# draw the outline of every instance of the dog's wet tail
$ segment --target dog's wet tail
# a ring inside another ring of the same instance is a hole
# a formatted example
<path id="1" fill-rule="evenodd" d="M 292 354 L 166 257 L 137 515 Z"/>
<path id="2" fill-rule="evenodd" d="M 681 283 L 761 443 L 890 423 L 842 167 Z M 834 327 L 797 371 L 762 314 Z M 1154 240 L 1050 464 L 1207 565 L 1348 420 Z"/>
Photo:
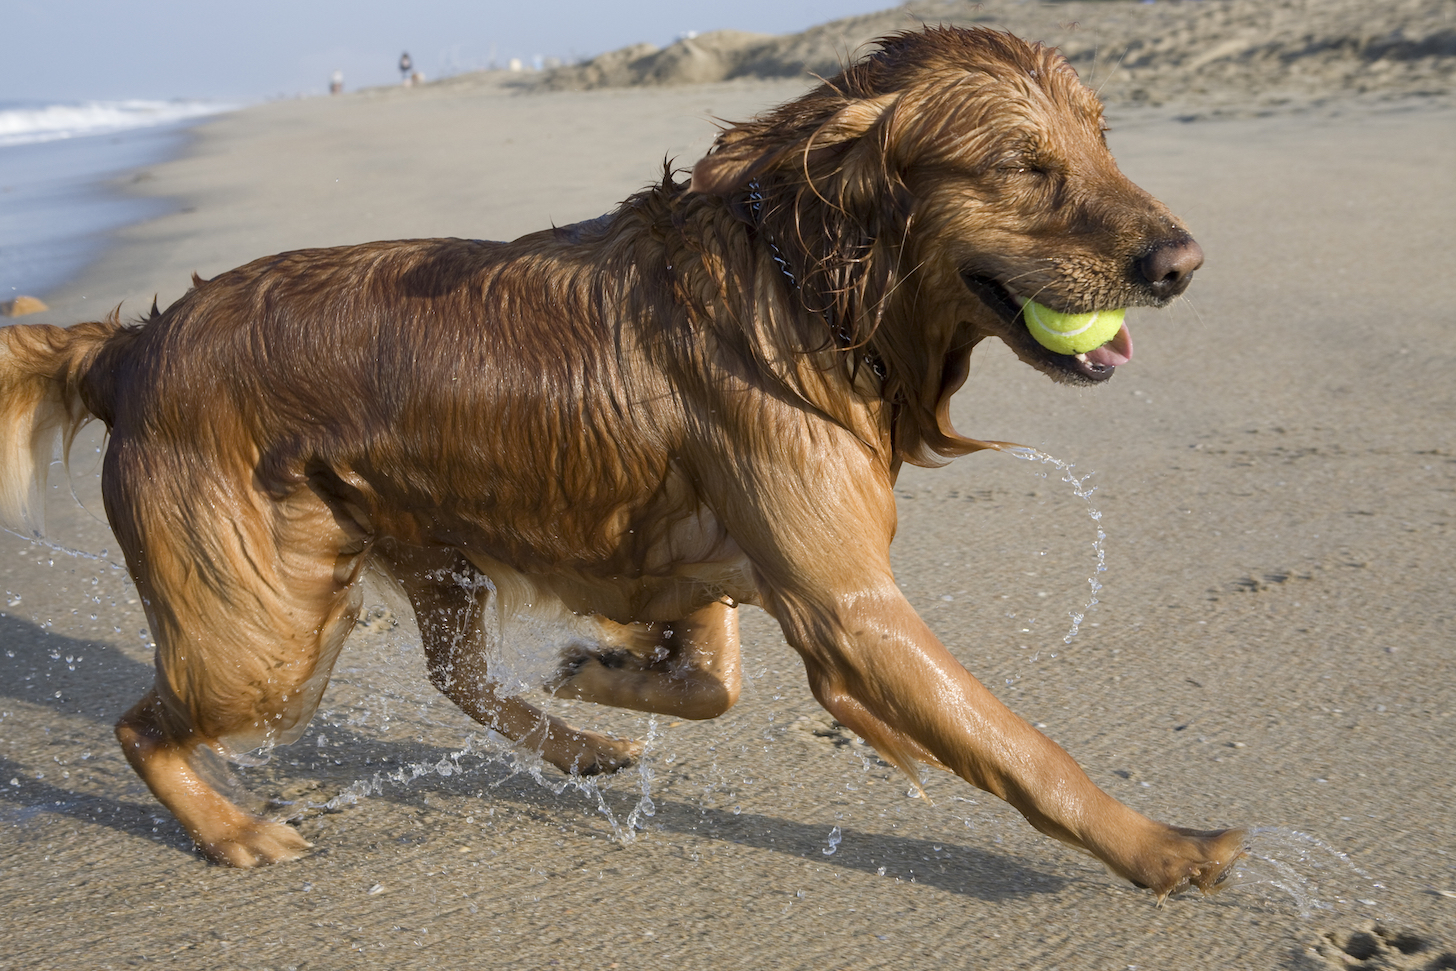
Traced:
<path id="1" fill-rule="evenodd" d="M 83 388 L 100 351 L 117 333 L 127 330 L 114 313 L 108 320 L 78 324 L 68 328 L 45 325 L 16 325 L 0 328 L 0 525 L 39 536 L 44 530 L 44 497 L 49 468 L 60 442 L 63 457 L 79 429 L 94 417 L 106 417 L 101 407 L 94 410 Z"/>

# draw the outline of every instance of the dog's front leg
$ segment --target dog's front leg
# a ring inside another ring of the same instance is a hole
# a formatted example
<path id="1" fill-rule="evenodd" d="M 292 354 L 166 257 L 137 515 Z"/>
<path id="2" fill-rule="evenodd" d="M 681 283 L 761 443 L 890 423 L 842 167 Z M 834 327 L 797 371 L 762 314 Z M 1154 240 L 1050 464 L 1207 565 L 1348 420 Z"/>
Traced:
<path id="1" fill-rule="evenodd" d="M 1014 806 L 1040 831 L 1095 855 L 1119 875 L 1155 891 L 1160 899 L 1185 886 L 1212 889 L 1243 849 L 1244 835 L 1236 830 L 1206 832 L 1178 829 L 1150 820 L 1100 790 L 1064 749 L 1012 712 L 960 665 L 916 614 L 887 573 L 875 581 L 833 593 L 778 591 L 764 598 L 806 663 L 812 691 L 825 708 L 908 771 L 914 759 L 936 762 Z"/>
<path id="2" fill-rule="evenodd" d="M 889 554 L 896 524 L 893 465 L 882 459 L 890 448 L 887 435 L 878 451 L 864 444 L 875 441 L 875 414 L 868 413 L 858 434 L 752 397 L 759 410 L 739 418 L 728 444 L 699 451 L 697 477 L 706 498 L 749 561 L 759 603 L 774 616 L 805 663 L 812 692 L 831 713 L 908 771 L 917 759 L 945 766 L 972 784 L 1013 804 L 1038 830 L 1094 855 L 1119 875 L 1155 891 L 1161 899 L 1184 885 L 1213 888 L 1243 851 L 1242 831 L 1184 831 L 1150 820 L 1101 791 L 1064 750 L 1002 704 L 958 662 L 918 616 L 895 584 Z"/>

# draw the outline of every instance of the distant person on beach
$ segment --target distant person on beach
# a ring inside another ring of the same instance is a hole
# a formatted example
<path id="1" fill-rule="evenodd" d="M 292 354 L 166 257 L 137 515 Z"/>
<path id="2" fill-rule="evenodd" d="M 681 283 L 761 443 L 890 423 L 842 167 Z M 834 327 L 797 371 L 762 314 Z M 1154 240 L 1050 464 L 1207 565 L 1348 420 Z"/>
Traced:
<path id="1" fill-rule="evenodd" d="M 399 62 L 399 68 L 402 78 L 402 83 L 408 85 L 411 80 L 411 72 L 413 65 L 410 55 L 405 51 L 401 56 Z"/>
<path id="2" fill-rule="evenodd" d="M 329 90 L 332 95 L 342 94 L 343 90 L 343 72 L 337 69 L 332 72 Z"/>

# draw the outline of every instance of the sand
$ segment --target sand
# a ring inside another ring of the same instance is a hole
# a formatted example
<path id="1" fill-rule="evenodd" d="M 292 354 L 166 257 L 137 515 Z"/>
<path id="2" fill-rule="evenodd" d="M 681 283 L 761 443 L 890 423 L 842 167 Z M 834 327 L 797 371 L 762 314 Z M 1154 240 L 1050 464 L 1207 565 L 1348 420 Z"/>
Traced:
<path id="1" fill-rule="evenodd" d="M 1186 299 L 1167 311 L 1130 314 L 1138 355 L 1103 388 L 1056 387 L 996 346 L 980 348 L 954 414 L 964 433 L 1024 442 L 1092 474 L 1090 507 L 1051 467 L 984 453 L 902 476 L 896 571 L 914 605 L 972 671 L 1076 755 L 1099 784 L 1144 812 L 1187 826 L 1260 826 L 1244 887 L 1155 909 L 1151 897 L 1031 831 L 1012 810 L 946 776 L 928 781 L 929 804 L 817 711 L 796 659 L 763 613 L 746 611 L 744 701 L 716 723 L 682 723 L 561 706 L 579 720 L 653 736 L 647 767 L 587 793 L 514 760 L 427 686 L 409 625 L 381 599 L 347 650 L 309 735 L 239 777 L 277 812 L 292 812 L 319 849 L 306 860 L 248 873 L 208 865 L 125 765 L 108 727 L 150 680 L 145 624 L 98 509 L 95 434 L 77 444 L 71 494 L 63 479 L 50 499 L 50 540 L 76 553 L 0 538 L 0 953 L 9 967 L 163 967 L 998 968 L 1449 968 L 1456 949 L 1456 829 L 1451 810 L 1456 693 L 1452 683 L 1455 348 L 1447 289 L 1456 198 L 1456 112 L 1440 96 L 1300 100 L 1263 116 L 1193 120 L 1129 104 L 1113 110 L 1111 145 L 1129 174 L 1185 216 L 1209 255 Z M 709 144 L 712 116 L 740 117 L 802 89 L 792 80 L 529 93 L 480 77 L 444 85 L 266 105 L 205 125 L 185 158 L 134 174 L 128 191 L 176 200 L 172 214 L 122 232 L 107 255 L 31 320 L 66 322 L 176 299 L 193 269 L 206 276 L 274 250 L 400 236 L 503 237 L 596 214 L 655 176 L 665 154 L 687 164 Z M 1062 641 L 1095 568 L 1093 506 L 1106 533 L 1102 599 L 1069 645 Z"/>

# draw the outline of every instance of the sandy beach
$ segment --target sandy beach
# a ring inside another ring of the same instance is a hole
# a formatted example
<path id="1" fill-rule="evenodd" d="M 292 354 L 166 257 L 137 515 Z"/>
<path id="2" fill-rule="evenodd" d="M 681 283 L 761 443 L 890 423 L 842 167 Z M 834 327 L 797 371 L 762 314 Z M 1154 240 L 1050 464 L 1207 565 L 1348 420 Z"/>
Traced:
<path id="1" fill-rule="evenodd" d="M 984 453 L 901 475 L 896 574 L 916 608 L 977 677 L 1071 752 L 1099 785 L 1144 813 L 1182 826 L 1254 826 L 1254 856 L 1225 893 L 1174 898 L 1166 906 L 1035 832 L 1009 807 L 949 776 L 931 776 L 925 800 L 815 706 L 798 661 L 766 614 L 744 607 L 745 696 L 723 719 L 693 724 L 552 702 L 577 721 L 650 739 L 644 766 L 587 790 L 510 753 L 429 688 L 410 619 L 380 594 L 348 647 L 308 735 L 236 777 L 317 844 L 307 859 L 251 872 L 208 865 L 124 763 L 110 726 L 151 681 L 147 627 L 101 512 L 96 472 L 101 430 L 93 424 L 51 484 L 47 546 L 0 535 L 0 963 L 17 968 L 868 968 L 1456 968 L 1456 687 L 1452 676 L 1456 602 L 1456 332 L 1448 297 L 1456 198 L 1456 110 L 1447 87 L 1294 92 L 1235 111 L 1230 97 L 1112 98 L 1110 144 L 1126 172 L 1186 219 L 1208 256 L 1186 298 L 1164 312 L 1132 311 L 1137 357 L 1100 389 L 1055 386 L 996 345 L 979 348 L 954 416 L 964 434 L 1021 442 L 1070 465 L 1091 499 L 1079 498 L 1058 466 Z M 30 320 L 63 324 L 176 300 L 195 271 L 205 277 L 275 251 L 404 236 L 507 237 L 596 215 L 659 175 L 665 157 L 687 167 L 710 146 L 714 118 L 739 119 L 805 90 L 799 77 L 554 91 L 486 74 L 435 85 L 261 105 L 202 125 L 185 157 L 128 175 L 126 192 L 172 202 L 169 215 L 120 231 L 111 250 Z M 1086 605 L 1100 527 L 1107 561 L 1098 603 L 1068 644 L 1069 614 Z M 1083 26 L 1135 5 L 1076 3 Z"/>

